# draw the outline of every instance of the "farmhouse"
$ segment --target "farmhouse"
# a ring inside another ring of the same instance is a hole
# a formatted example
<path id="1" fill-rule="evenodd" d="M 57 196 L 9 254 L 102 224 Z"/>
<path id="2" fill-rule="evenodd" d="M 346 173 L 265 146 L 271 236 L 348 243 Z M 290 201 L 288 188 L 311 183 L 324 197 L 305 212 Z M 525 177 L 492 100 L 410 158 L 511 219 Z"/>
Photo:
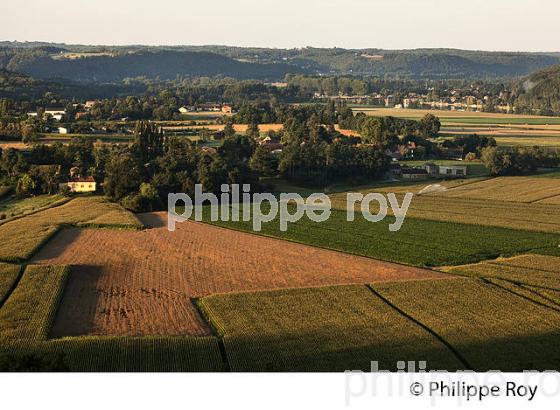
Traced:
<path id="1" fill-rule="evenodd" d="M 183 114 L 187 114 L 190 110 L 186 107 L 184 106 L 179 108 L 179 113 Z"/>
<path id="2" fill-rule="evenodd" d="M 71 178 L 68 182 L 59 184 L 59 189 L 63 189 L 67 187 L 69 188 L 70 192 L 83 193 L 92 192 L 96 192 L 96 182 L 93 177 L 89 176 L 84 178 L 81 177 Z"/>
<path id="3" fill-rule="evenodd" d="M 225 104 L 223 105 L 222 106 L 221 111 L 226 114 L 231 114 L 233 111 L 233 109 L 231 105 Z"/>
<path id="4" fill-rule="evenodd" d="M 68 128 L 64 127 L 58 127 L 58 133 L 61 134 L 68 134 L 69 131 Z"/>

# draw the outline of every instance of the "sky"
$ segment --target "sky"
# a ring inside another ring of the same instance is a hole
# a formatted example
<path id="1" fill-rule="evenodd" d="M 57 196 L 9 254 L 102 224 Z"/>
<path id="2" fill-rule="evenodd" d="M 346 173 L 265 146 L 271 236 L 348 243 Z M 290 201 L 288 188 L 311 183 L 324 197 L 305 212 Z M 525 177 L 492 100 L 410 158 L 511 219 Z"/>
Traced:
<path id="1" fill-rule="evenodd" d="M 282 48 L 307 47 L 379 48 L 390 49 L 437 48 L 445 47 L 476 50 L 505 51 L 560 51 L 560 1 L 556 0 L 277 0 L 156 0 L 3 0 L 0 9 L 0 40 L 45 41 L 78 44 L 124 45 L 129 44 L 164 45 L 206 45 L 210 44 Z"/>

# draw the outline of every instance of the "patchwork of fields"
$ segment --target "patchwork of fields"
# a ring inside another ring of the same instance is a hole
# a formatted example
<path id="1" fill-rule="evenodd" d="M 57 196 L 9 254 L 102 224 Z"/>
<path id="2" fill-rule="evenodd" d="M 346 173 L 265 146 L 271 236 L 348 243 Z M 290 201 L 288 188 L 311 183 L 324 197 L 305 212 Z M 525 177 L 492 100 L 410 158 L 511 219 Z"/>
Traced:
<path id="1" fill-rule="evenodd" d="M 122 231 L 66 229 L 59 233 L 32 259 L 33 263 L 73 266 L 65 297 L 53 329 L 53 336 L 85 335 L 206 335 L 210 332 L 191 302 L 190 298 L 219 293 L 371 282 L 443 277 L 442 273 L 411 267 L 403 266 L 237 232 L 192 222 L 184 222 L 173 234 L 164 227 L 140 231 Z M 153 224 L 162 215 L 146 215 L 143 219 Z"/>
<path id="2" fill-rule="evenodd" d="M 0 226 L 0 261 L 0 284 L 0 355 L 48 354 L 73 371 L 340 371 L 350 369 L 369 370 L 373 359 L 383 368 L 395 370 L 398 360 L 427 360 L 429 369 L 524 370 L 560 369 L 560 221 L 554 199 L 559 195 L 557 178 L 537 177 L 481 179 L 440 182 L 443 189 L 423 190 L 425 184 L 379 185 L 362 190 L 388 193 L 426 192 L 415 197 L 402 230 L 391 234 L 387 222 L 373 223 L 360 219 L 348 224 L 343 194 L 332 194 L 334 209 L 328 222 L 318 224 L 305 219 L 290 225 L 287 233 L 278 231 L 278 220 L 264 224 L 260 235 L 252 234 L 251 222 L 179 223 L 174 234 L 165 229 L 166 213 L 155 213 L 136 216 L 98 197 L 81 197 L 62 204 L 54 202 Z M 10 205 L 29 210 L 25 202 Z M 445 266 L 435 271 L 424 266 Z"/>

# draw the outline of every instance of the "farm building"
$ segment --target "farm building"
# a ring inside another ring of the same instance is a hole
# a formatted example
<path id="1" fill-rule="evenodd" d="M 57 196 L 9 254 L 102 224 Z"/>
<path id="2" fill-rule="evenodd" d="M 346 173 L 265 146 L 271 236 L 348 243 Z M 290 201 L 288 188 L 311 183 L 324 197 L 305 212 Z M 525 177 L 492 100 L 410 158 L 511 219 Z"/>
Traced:
<path id="1" fill-rule="evenodd" d="M 183 106 L 179 108 L 179 113 L 183 114 L 187 114 L 190 111 L 189 108 Z"/>
<path id="2" fill-rule="evenodd" d="M 68 134 L 69 131 L 68 128 L 64 127 L 58 127 L 58 133 L 61 134 Z"/>
<path id="3" fill-rule="evenodd" d="M 468 171 L 468 167 L 466 166 L 453 165 L 451 166 L 439 166 L 439 174 L 440 176 L 444 176 L 463 177 L 467 175 Z"/>
<path id="4" fill-rule="evenodd" d="M 222 106 L 221 111 L 226 114 L 231 114 L 233 111 L 233 109 L 231 105 L 225 104 L 223 105 Z"/>
<path id="5" fill-rule="evenodd" d="M 71 192 L 81 193 L 94 192 L 96 191 L 96 182 L 94 178 L 90 176 L 84 178 L 80 177 L 72 178 L 69 182 L 59 184 L 59 188 L 62 189 L 68 187 Z"/>
<path id="6" fill-rule="evenodd" d="M 439 177 L 465 177 L 468 173 L 468 166 L 464 165 L 438 165 L 434 163 L 426 163 L 424 166 L 425 169 L 430 176 Z"/>
<path id="7" fill-rule="evenodd" d="M 403 179 L 412 180 L 424 180 L 429 178 L 429 175 L 426 169 L 420 168 L 402 168 L 401 173 Z"/>

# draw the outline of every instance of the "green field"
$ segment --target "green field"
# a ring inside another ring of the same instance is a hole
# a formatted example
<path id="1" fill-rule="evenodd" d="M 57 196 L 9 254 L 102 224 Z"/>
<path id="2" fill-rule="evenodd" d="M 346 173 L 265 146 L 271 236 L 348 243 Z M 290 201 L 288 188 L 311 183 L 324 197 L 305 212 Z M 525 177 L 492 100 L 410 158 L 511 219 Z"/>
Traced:
<path id="1" fill-rule="evenodd" d="M 351 369 L 369 371 L 371 367 L 371 361 L 378 361 L 381 369 L 396 370 L 397 362 L 403 360 L 426 360 L 430 369 L 462 369 L 462 364 L 444 344 L 431 334 L 400 314 L 377 297 L 365 286 L 339 286 L 335 287 L 218 295 L 202 298 L 198 303 L 224 342 L 228 362 L 232 371 L 342 371 Z"/>
<path id="2" fill-rule="evenodd" d="M 69 268 L 62 266 L 57 267 L 43 266 L 27 266 L 19 283 L 0 311 L 0 340 L 16 341 L 24 343 L 31 341 L 42 341 L 47 340 L 57 307 L 62 295 L 68 274 Z"/>
<path id="3" fill-rule="evenodd" d="M 556 248 L 560 243 L 560 233 L 545 233 L 451 222 L 436 221 L 407 217 L 399 232 L 390 232 L 388 225 L 395 220 L 391 217 L 377 224 L 367 221 L 359 214 L 353 222 L 346 221 L 346 211 L 333 209 L 330 217 L 327 221 L 319 223 L 314 222 L 305 217 L 298 222 L 289 225 L 287 232 L 280 232 L 278 219 L 262 225 L 262 230 L 259 234 L 306 244 L 374 258 L 419 266 L 459 265 L 509 255 L 528 252 L 535 249 L 543 249 Z M 210 222 L 220 226 L 249 232 L 253 232 L 252 222 Z M 205 219 L 209 221 L 209 208 Z M 295 211 L 292 207 L 290 213 Z"/>
<path id="4" fill-rule="evenodd" d="M 466 279 L 454 279 L 452 280 L 424 281 L 384 284 L 376 284 L 372 286 L 380 295 L 408 315 L 427 326 L 454 347 L 473 369 L 480 371 L 496 370 L 507 371 L 518 371 L 522 369 L 541 370 L 556 369 L 560 367 L 560 312 L 535 303 L 498 287 L 478 280 Z"/>

